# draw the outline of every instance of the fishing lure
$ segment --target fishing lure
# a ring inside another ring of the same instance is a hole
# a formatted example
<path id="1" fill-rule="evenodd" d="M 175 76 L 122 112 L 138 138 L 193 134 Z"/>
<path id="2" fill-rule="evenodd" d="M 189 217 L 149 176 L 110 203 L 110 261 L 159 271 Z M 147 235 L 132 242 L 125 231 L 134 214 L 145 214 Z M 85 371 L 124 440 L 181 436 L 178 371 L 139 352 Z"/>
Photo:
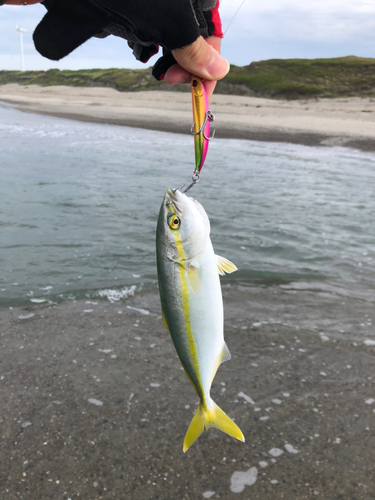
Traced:
<path id="1" fill-rule="evenodd" d="M 208 101 L 206 91 L 203 83 L 201 79 L 193 75 L 191 79 L 192 105 L 193 109 L 193 124 L 191 128 L 191 132 L 194 136 L 195 154 L 195 168 L 193 176 L 193 181 L 195 177 L 197 182 L 201 171 L 206 158 L 208 148 L 209 140 L 213 138 L 214 134 L 210 138 L 210 123 L 216 119 L 208 107 Z"/>

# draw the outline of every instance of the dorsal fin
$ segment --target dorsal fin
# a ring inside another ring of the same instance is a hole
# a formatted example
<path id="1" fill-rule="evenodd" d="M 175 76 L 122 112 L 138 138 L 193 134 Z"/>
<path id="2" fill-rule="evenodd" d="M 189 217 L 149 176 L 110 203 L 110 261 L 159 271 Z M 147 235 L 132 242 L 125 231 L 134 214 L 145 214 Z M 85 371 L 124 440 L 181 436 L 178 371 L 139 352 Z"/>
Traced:
<path id="1" fill-rule="evenodd" d="M 226 274 L 229 274 L 233 272 L 237 271 L 237 267 L 231 262 L 227 259 L 218 255 L 216 255 L 217 265 L 219 274 L 222 276 Z"/>

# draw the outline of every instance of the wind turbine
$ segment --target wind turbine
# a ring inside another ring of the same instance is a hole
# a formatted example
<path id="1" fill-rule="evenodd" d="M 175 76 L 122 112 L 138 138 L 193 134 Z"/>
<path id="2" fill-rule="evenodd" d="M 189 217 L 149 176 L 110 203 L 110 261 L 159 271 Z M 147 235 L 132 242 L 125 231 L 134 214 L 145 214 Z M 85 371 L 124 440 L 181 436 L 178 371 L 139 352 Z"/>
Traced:
<path id="1" fill-rule="evenodd" d="M 25 71 L 24 61 L 23 42 L 23 33 L 26 33 L 27 31 L 27 30 L 18 26 L 17 25 L 16 29 L 20 34 L 20 38 L 21 56 L 21 71 Z"/>

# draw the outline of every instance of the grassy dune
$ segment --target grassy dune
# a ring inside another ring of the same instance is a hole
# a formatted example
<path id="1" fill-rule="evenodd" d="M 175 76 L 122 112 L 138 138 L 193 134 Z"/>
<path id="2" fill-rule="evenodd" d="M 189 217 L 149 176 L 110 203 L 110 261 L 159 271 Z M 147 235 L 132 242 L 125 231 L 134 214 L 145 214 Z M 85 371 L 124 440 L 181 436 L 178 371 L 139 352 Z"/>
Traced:
<path id="1" fill-rule="evenodd" d="M 222 83 L 223 87 L 232 84 L 236 89 L 237 94 L 242 87 L 244 95 L 250 90 L 254 95 L 278 98 L 300 98 L 356 96 L 370 96 L 375 95 L 375 59 L 348 56 L 348 57 L 328 59 L 296 59 L 282 60 L 278 59 L 256 62 L 244 67 L 232 67 L 230 72 Z"/>
<path id="2" fill-rule="evenodd" d="M 244 95 L 251 95 L 261 97 L 294 99 L 301 98 L 365 96 L 375 96 L 375 59 L 352 56 L 329 59 L 292 59 L 286 60 L 276 59 L 264 61 L 254 62 L 247 66 L 241 67 L 232 65 L 230 73 L 218 84 L 216 92 L 221 94 Z M 44 86 L 59 85 L 82 86 L 100 86 L 109 87 L 122 91 L 161 90 L 189 91 L 189 87 L 185 85 L 169 86 L 162 82 L 158 82 L 152 77 L 150 68 L 142 70 L 118 69 L 96 69 L 72 71 L 52 69 L 48 71 L 0 71 L 0 84 L 17 83 L 24 85 L 37 84 Z"/>

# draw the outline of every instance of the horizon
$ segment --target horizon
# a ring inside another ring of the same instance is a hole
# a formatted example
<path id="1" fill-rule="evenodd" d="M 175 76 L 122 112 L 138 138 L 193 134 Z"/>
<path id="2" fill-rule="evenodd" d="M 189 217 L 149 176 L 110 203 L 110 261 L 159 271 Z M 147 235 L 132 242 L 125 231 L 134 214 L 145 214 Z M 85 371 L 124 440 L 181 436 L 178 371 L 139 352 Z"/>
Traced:
<path id="1" fill-rule="evenodd" d="M 139 70 L 144 71 L 152 69 L 152 65 L 148 66 L 142 65 L 144 66 L 139 68 L 121 67 L 115 67 L 115 66 L 103 68 L 101 67 L 96 67 L 78 68 L 72 69 L 66 68 L 30 69 L 26 69 L 23 71 L 19 69 L 9 70 L 0 68 L 0 72 L 4 72 L 6 71 L 13 72 L 13 71 L 22 73 L 35 72 L 44 72 L 56 70 L 59 71 L 83 71 L 106 70 L 131 70 L 135 71 Z M 236 67 L 245 67 L 249 66 L 254 63 L 268 62 L 273 61 L 321 61 L 328 60 L 326 61 L 335 60 L 343 60 L 353 58 L 361 60 L 368 60 L 375 61 L 375 57 L 366 57 L 358 56 L 351 54 L 350 55 L 337 57 L 317 58 L 276 58 L 254 61 L 246 65 L 240 66 L 242 65 L 231 64 L 231 66 Z"/>

